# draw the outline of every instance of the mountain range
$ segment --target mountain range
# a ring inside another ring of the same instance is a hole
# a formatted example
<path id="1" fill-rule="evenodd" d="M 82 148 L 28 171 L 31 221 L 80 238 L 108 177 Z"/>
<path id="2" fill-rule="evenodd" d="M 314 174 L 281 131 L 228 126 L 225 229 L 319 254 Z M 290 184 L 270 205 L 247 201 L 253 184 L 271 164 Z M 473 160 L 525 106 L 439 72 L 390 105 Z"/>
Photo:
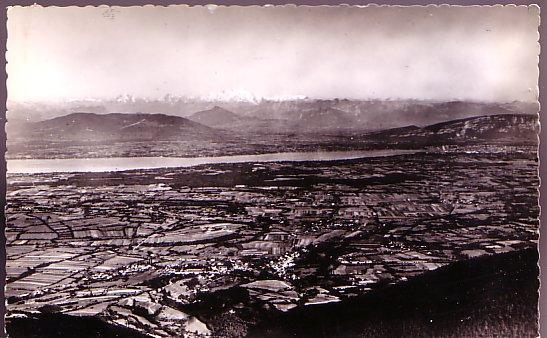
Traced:
<path id="1" fill-rule="evenodd" d="M 85 113 L 75 113 L 38 122 L 8 122 L 8 140 L 90 141 L 102 140 L 123 141 L 183 140 L 187 141 L 208 140 L 218 140 L 234 134 L 223 128 L 238 126 L 242 128 L 246 123 L 248 128 L 254 125 L 262 128 L 255 129 L 253 133 L 267 137 L 271 121 L 255 118 L 247 118 L 217 106 L 211 109 L 198 112 L 187 118 L 162 114 L 125 114 L 117 113 L 107 114 Z M 539 128 L 537 115 L 525 114 L 497 114 L 452 120 L 421 127 L 414 125 L 377 131 L 365 131 L 354 129 L 346 136 L 357 137 L 364 141 L 389 144 L 398 143 L 411 143 L 423 145 L 460 143 L 470 141 L 491 141 L 513 143 L 537 143 L 537 133 Z M 351 114 L 328 107 L 317 110 L 302 111 L 294 120 L 280 120 L 292 133 L 296 130 L 307 132 L 314 130 L 312 134 L 316 137 L 339 130 L 340 126 L 347 127 L 356 120 Z"/>
<path id="2" fill-rule="evenodd" d="M 254 115 L 241 115 L 220 107 L 216 106 L 210 109 L 197 112 L 189 116 L 188 119 L 205 125 L 214 128 L 230 130 L 251 130 L 264 133 L 271 132 L 314 132 L 357 129 L 360 130 L 365 129 L 360 126 L 355 125 L 356 120 L 354 116 L 343 111 L 329 107 L 320 106 L 314 109 L 313 108 L 296 111 L 268 119 L 260 118 L 258 114 Z"/>
<path id="3" fill-rule="evenodd" d="M 520 102 L 502 103 L 469 102 L 463 101 L 437 102 L 405 100 L 397 101 L 382 101 L 378 100 L 366 101 L 340 100 L 315 100 L 313 101 L 289 102 L 264 102 L 258 107 L 237 113 L 253 116 L 267 116 L 271 119 L 276 119 L 290 121 L 298 121 L 293 124 L 299 129 L 315 130 L 320 129 L 332 129 L 332 125 L 339 129 L 344 129 L 368 131 L 402 127 L 410 125 L 424 126 L 446 121 L 477 116 L 507 114 L 537 114 L 538 108 L 537 104 Z"/>
<path id="4" fill-rule="evenodd" d="M 81 100 L 52 103 L 26 103 L 8 102 L 8 121 L 16 120 L 37 122 L 73 113 L 94 113 L 98 114 L 121 113 L 159 113 L 182 117 L 216 128 L 238 130 L 254 128 L 284 132 L 289 131 L 312 131 L 329 129 L 370 131 L 401 127 L 411 125 L 424 126 L 451 120 L 486 115 L 511 114 L 536 114 L 539 108 L 537 103 L 516 101 L 503 103 L 459 101 L 442 102 L 422 100 L 394 100 L 304 99 L 245 101 L 216 101 L 168 96 L 160 100 L 152 100 L 122 97 L 110 100 Z"/>

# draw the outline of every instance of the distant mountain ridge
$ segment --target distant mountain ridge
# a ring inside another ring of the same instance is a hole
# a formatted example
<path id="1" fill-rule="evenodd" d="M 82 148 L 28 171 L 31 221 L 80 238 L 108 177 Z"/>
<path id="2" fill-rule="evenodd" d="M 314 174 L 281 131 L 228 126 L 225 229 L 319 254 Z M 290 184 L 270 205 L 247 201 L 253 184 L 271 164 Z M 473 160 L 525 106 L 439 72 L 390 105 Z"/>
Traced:
<path id="1" fill-rule="evenodd" d="M 298 133 L 361 131 L 381 130 L 412 125 L 429 125 L 450 120 L 482 116 L 510 114 L 535 114 L 535 105 L 518 103 L 504 104 L 490 104 L 458 101 L 437 103 L 429 102 L 356 101 L 346 100 L 316 100 L 312 101 L 276 102 L 263 102 L 250 110 L 242 109 L 238 112 L 216 106 L 211 109 L 195 113 L 188 118 L 215 128 L 238 130 L 255 130 L 265 132 Z"/>
<path id="2" fill-rule="evenodd" d="M 181 117 L 162 114 L 126 114 L 116 113 L 106 114 L 84 113 L 74 113 L 39 122 L 19 123 L 12 126 L 8 123 L 8 136 L 13 137 L 25 137 L 33 139 L 56 140 L 76 140 L 80 141 L 111 140 L 188 140 L 200 139 L 204 137 L 208 138 L 215 133 L 213 129 L 193 121 Z"/>
<path id="3" fill-rule="evenodd" d="M 295 112 L 296 119 L 294 123 L 290 124 L 290 129 L 293 129 L 305 131 L 312 131 L 348 129 L 355 129 L 357 120 L 354 116 L 344 111 L 328 106 L 319 106 L 321 107 L 300 111 L 302 112 Z"/>
<path id="4" fill-rule="evenodd" d="M 210 109 L 197 112 L 189 116 L 188 119 L 207 126 L 215 128 L 221 127 L 220 128 L 234 125 L 241 122 L 245 120 L 245 118 L 230 111 L 225 109 L 218 106 L 214 106 L 214 107 Z"/>
<path id="5" fill-rule="evenodd" d="M 257 105 L 241 105 L 237 107 L 222 106 L 240 115 L 258 117 L 264 119 L 288 121 L 289 126 L 294 124 L 301 119 L 302 112 L 312 111 L 316 112 L 313 116 L 319 116 L 323 112 L 330 110 L 334 113 L 345 113 L 341 124 L 337 124 L 337 129 L 370 130 L 378 130 L 415 125 L 424 126 L 450 120 L 487 115 L 512 114 L 536 114 L 540 108 L 537 103 L 515 101 L 507 103 L 455 101 L 438 102 L 432 101 L 408 100 L 334 100 L 307 100 L 272 102 L 266 100 Z M 315 129 L 316 121 L 309 121 L 313 126 L 306 129 Z M 304 124 L 302 122 L 298 122 L 299 127 Z"/>
<path id="6" fill-rule="evenodd" d="M 102 140 L 123 141 L 176 140 L 193 141 L 206 140 L 229 140 L 236 143 L 238 135 L 231 131 L 224 131 L 181 117 L 162 114 L 116 114 L 74 113 L 68 115 L 38 122 L 20 123 L 7 122 L 8 140 L 93 141 Z M 340 133 L 341 137 L 357 136 L 364 141 L 379 144 L 405 144 L 426 145 L 476 142 L 537 143 L 537 135 L 539 127 L 537 114 L 497 114 L 452 120 L 421 127 L 413 125 L 370 132 L 352 131 L 348 134 Z M 296 120 L 260 120 L 253 133 L 266 136 L 284 129 L 293 134 L 299 131 L 305 133 L 312 131 L 316 134 L 316 138 L 320 141 L 321 135 L 330 133 L 338 128 L 348 126 L 354 119 L 351 114 L 326 107 L 316 110 L 302 111 Z M 219 107 L 197 113 L 192 117 L 207 124 L 221 127 L 227 124 L 243 126 L 243 123 L 256 120 L 246 118 Z M 279 123 L 274 129 L 269 129 L 273 123 Z M 247 124 L 248 129 L 253 124 Z"/>
<path id="7" fill-rule="evenodd" d="M 536 114 L 539 108 L 538 102 L 521 102 L 517 101 L 501 103 L 491 102 L 408 100 L 363 100 L 341 99 L 309 99 L 261 100 L 257 102 L 235 101 L 221 101 L 185 98 L 166 95 L 163 99 L 150 100 L 131 97 L 122 97 L 110 100 L 85 100 L 54 103 L 26 103 L 8 102 L 8 112 L 7 116 L 9 121 L 21 120 L 38 121 L 77 112 L 104 114 L 113 113 L 160 113 L 188 118 L 199 122 L 199 112 L 208 111 L 209 117 L 201 117 L 201 122 L 217 128 L 230 129 L 239 129 L 244 127 L 285 131 L 292 129 L 299 130 L 323 130 L 335 125 L 335 129 L 378 130 L 415 125 L 424 126 L 450 120 L 486 115 L 511 114 Z M 220 117 L 215 117 L 215 111 L 219 112 Z M 322 113 L 330 110 L 330 116 Z M 224 110 L 232 113 L 226 115 Z"/>

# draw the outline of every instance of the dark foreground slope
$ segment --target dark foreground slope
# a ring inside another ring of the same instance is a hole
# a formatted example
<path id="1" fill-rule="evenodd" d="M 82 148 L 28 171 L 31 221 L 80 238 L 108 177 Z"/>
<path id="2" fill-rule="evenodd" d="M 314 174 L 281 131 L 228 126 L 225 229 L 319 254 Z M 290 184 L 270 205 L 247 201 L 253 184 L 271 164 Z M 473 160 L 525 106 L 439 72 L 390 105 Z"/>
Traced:
<path id="1" fill-rule="evenodd" d="M 215 336 L 236 337 L 247 331 L 249 337 L 382 337 L 455 337 L 472 336 L 537 337 L 537 319 L 538 281 L 537 252 L 534 248 L 519 251 L 473 259 L 456 263 L 422 275 L 404 283 L 384 287 L 357 299 L 305 308 L 280 314 L 270 312 L 252 311 L 257 318 L 248 318 L 247 324 L 239 318 L 216 318 L 216 326 L 221 329 L 215 332 Z M 56 314 L 43 314 L 33 319 L 7 319 L 7 331 L 10 337 L 144 337 L 137 332 L 104 323 L 96 318 L 79 318 Z M 246 326 L 254 321 L 257 325 Z"/>
<path id="2" fill-rule="evenodd" d="M 76 317 L 52 313 L 53 314 L 41 314 L 32 319 L 22 318 L 6 319 L 6 330 L 9 337 L 32 338 L 56 338 L 60 337 L 67 338 L 108 338 L 123 337 L 142 338 L 149 337 L 136 331 L 126 328 L 109 324 L 96 317 Z"/>
<path id="3" fill-rule="evenodd" d="M 538 318 L 537 307 L 539 283 L 538 279 L 539 271 L 537 265 L 538 255 L 536 249 L 527 249 L 521 251 L 483 257 L 455 263 L 420 276 L 401 284 L 386 287 L 354 300 L 306 308 L 269 318 L 251 330 L 249 336 L 256 337 L 409 337 L 435 336 L 472 337 L 486 336 L 491 337 L 538 337 Z"/>

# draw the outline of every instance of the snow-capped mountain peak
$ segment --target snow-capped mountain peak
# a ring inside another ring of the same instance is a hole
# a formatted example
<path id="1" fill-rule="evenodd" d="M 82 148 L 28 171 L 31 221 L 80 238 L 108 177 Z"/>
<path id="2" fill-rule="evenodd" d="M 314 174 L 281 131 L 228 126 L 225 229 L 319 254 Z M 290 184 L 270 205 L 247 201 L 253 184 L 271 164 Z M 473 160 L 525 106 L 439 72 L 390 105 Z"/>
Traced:
<path id="1" fill-rule="evenodd" d="M 213 93 L 208 95 L 203 98 L 208 101 L 243 102 L 255 103 L 256 104 L 260 103 L 261 99 L 252 93 L 244 89 L 238 89 L 234 90 L 222 91 L 218 93 Z"/>

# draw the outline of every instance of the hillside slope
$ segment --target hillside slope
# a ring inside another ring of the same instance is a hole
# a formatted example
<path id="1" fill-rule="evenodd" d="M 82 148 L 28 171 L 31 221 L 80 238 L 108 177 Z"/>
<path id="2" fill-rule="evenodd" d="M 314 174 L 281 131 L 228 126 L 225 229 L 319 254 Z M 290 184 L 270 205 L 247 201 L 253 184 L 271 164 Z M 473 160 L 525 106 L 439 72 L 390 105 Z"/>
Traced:
<path id="1" fill-rule="evenodd" d="M 412 143 L 425 145 L 444 144 L 454 144 L 472 142 L 492 142 L 536 144 L 539 127 L 537 115 L 515 114 L 502 114 L 498 115 L 482 116 L 444 122 L 431 125 L 424 127 L 410 126 L 374 132 L 365 135 L 364 138 L 368 140 L 402 143 Z"/>
<path id="2" fill-rule="evenodd" d="M 74 113 L 48 120 L 37 122 L 8 125 L 8 134 L 10 138 L 17 138 L 51 140 L 74 140 L 78 141 L 95 140 L 187 140 L 208 137 L 215 134 L 215 130 L 211 128 L 185 118 L 160 114 L 124 114 L 118 113 L 106 114 L 84 113 Z"/>
<path id="3" fill-rule="evenodd" d="M 214 106 L 213 108 L 206 110 L 197 112 L 189 116 L 188 119 L 210 127 L 224 127 L 238 123 L 246 119 L 230 111 L 225 109 L 218 106 Z"/>

